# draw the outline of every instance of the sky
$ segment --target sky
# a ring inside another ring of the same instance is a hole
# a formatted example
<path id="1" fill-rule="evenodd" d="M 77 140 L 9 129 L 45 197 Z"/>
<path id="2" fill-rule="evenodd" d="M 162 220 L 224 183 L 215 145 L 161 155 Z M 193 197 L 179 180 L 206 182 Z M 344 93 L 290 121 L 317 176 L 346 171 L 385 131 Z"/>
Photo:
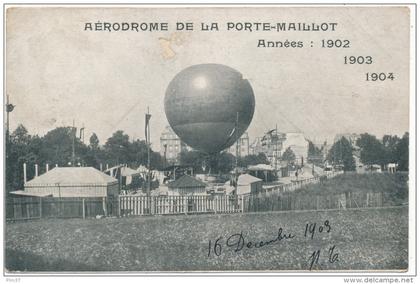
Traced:
<path id="1" fill-rule="evenodd" d="M 256 103 L 254 117 L 248 129 L 250 140 L 277 126 L 281 132 L 303 132 L 307 138 L 319 143 L 340 133 L 372 133 L 378 136 L 385 134 L 401 135 L 409 129 L 409 12 L 406 8 L 386 7 L 376 8 L 362 7 L 319 8 L 315 11 L 310 8 L 263 8 L 159 8 L 46 8 L 12 8 L 7 11 L 6 26 L 6 92 L 10 97 L 10 102 L 16 106 L 10 117 L 10 126 L 12 130 L 22 123 L 31 134 L 43 135 L 57 126 L 71 126 L 74 120 L 77 127 L 85 126 L 85 143 L 94 131 L 102 144 L 116 131 L 121 129 L 132 138 L 144 139 L 144 115 L 149 107 L 151 115 L 152 148 L 159 151 L 159 137 L 167 123 L 163 104 L 167 85 L 177 73 L 193 64 L 216 63 L 227 65 L 241 72 L 253 87 Z M 267 31 L 226 31 L 226 22 L 242 23 L 249 22 L 337 23 L 335 31 L 317 32 L 291 31 L 287 32 Z M 169 31 L 130 32 L 84 31 L 85 24 L 99 22 L 115 23 L 130 22 L 142 23 L 159 22 L 168 23 Z M 259 40 L 280 41 L 302 41 L 304 48 L 271 48 L 257 47 Z M 366 81 L 366 72 L 393 72 L 395 79 L 381 82 Z M 348 40 L 351 48 L 321 48 L 321 41 L 330 39 Z M 359 65 L 344 64 L 344 56 L 371 56 L 374 63 Z M 194 22 L 194 31 L 175 31 L 176 22 Z M 219 31 L 203 31 L 199 29 L 201 23 L 218 22 Z"/>

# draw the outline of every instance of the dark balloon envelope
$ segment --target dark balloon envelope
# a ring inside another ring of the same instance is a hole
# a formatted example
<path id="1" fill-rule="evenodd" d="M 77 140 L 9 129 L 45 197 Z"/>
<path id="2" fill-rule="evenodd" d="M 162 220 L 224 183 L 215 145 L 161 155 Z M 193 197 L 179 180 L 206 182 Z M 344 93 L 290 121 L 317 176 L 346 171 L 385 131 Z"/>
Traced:
<path id="1" fill-rule="evenodd" d="M 218 64 L 202 64 L 189 67 L 178 73 L 170 83 L 167 89 L 164 102 L 166 115 L 170 125 L 183 142 L 195 149 L 208 153 L 216 153 L 231 146 L 247 129 L 253 117 L 255 106 L 255 100 L 252 88 L 248 81 L 243 78 L 241 73 L 227 66 Z M 238 113 L 238 129 L 234 131 L 236 123 Z"/>

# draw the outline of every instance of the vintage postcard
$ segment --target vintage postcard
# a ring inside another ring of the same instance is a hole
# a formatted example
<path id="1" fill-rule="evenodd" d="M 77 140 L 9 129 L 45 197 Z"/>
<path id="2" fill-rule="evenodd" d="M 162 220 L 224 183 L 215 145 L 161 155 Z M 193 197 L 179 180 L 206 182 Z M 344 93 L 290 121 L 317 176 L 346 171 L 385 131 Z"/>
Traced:
<path id="1" fill-rule="evenodd" d="M 410 5 L 36 5 L 5 5 L 4 130 L 4 272 L 7 276 L 46 274 L 115 273 L 131 275 L 146 273 L 198 273 L 211 275 L 219 273 L 347 273 L 352 272 L 397 275 L 404 281 L 415 272 L 415 120 L 415 6 Z"/>

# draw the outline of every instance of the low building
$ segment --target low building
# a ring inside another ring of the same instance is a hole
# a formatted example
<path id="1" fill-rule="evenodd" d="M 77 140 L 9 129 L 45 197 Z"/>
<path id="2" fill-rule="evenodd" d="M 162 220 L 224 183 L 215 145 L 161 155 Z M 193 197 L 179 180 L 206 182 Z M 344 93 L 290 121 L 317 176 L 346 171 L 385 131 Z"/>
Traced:
<path id="1" fill-rule="evenodd" d="M 202 194 L 206 194 L 206 190 L 207 184 L 191 176 L 187 175 L 183 175 L 183 176 L 174 181 L 171 182 L 167 184 L 169 191 L 174 191 L 172 192 L 177 193 L 180 195 L 189 195 Z"/>
<path id="2" fill-rule="evenodd" d="M 72 197 L 97 197 L 118 196 L 118 180 L 92 167 L 55 167 L 55 168 L 41 175 L 37 176 L 24 184 L 24 190 L 11 192 L 11 193 L 16 195 L 31 196 Z"/>
<path id="3" fill-rule="evenodd" d="M 270 165 L 263 164 L 260 164 L 256 165 L 250 165 L 247 170 L 249 174 L 253 176 L 261 179 L 266 182 L 271 182 L 276 180 L 277 178 L 277 174 L 275 169 Z"/>
<path id="4" fill-rule="evenodd" d="M 243 174 L 238 177 L 237 192 L 238 195 L 249 194 L 255 194 L 261 191 L 262 189 L 262 185 L 263 181 L 260 179 L 248 174 Z"/>
<path id="5" fill-rule="evenodd" d="M 397 171 L 397 167 L 398 167 L 397 163 L 388 163 L 386 166 L 387 171 L 390 173 L 395 173 Z"/>

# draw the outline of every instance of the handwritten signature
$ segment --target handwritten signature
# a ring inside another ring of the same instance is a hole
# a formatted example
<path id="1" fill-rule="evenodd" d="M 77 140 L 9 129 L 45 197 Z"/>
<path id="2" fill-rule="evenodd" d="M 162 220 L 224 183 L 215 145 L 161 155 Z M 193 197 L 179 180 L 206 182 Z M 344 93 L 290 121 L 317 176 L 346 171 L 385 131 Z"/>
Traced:
<path id="1" fill-rule="evenodd" d="M 253 240 L 243 232 L 233 234 L 227 237 L 218 237 L 215 241 L 209 240 L 208 245 L 208 257 L 214 255 L 217 257 L 221 256 L 225 250 L 230 250 L 236 253 L 246 250 L 258 249 L 288 241 L 295 238 L 295 234 L 287 232 L 281 227 L 280 227 L 273 238 L 265 240 Z M 332 227 L 329 221 L 325 220 L 324 222 L 318 223 L 306 223 L 304 232 L 303 232 L 302 237 L 308 241 L 312 241 L 316 236 L 321 235 L 328 234 L 332 231 Z M 310 253 L 308 261 L 309 270 L 312 270 L 316 265 L 321 266 L 320 260 L 322 257 L 324 250 L 318 249 Z M 339 261 L 339 254 L 337 253 L 337 249 L 335 245 L 331 245 L 328 250 L 327 258 L 329 263 L 334 263 Z"/>
<path id="2" fill-rule="evenodd" d="M 272 245 L 281 241 L 291 239 L 295 237 L 293 234 L 288 234 L 283 232 L 283 228 L 280 227 L 275 238 L 269 240 L 257 241 L 250 241 L 245 238 L 243 232 L 233 234 L 229 236 L 226 240 L 225 245 L 230 248 L 233 248 L 233 252 L 239 252 L 245 248 L 246 249 L 261 248 L 268 245 Z M 208 256 L 212 255 L 211 254 L 212 250 L 216 256 L 220 256 L 222 252 L 223 248 L 222 246 L 223 242 L 223 237 L 219 237 L 215 242 L 213 246 L 211 239 L 209 242 L 208 252 Z"/>
<path id="3" fill-rule="evenodd" d="M 310 266 L 309 265 L 309 270 L 312 270 L 313 267 L 316 263 L 318 266 L 321 253 L 321 249 L 314 251 L 309 258 Z M 339 254 L 334 252 L 336 246 L 334 245 L 330 247 L 328 251 L 328 262 L 331 263 L 337 262 L 339 259 Z"/>

